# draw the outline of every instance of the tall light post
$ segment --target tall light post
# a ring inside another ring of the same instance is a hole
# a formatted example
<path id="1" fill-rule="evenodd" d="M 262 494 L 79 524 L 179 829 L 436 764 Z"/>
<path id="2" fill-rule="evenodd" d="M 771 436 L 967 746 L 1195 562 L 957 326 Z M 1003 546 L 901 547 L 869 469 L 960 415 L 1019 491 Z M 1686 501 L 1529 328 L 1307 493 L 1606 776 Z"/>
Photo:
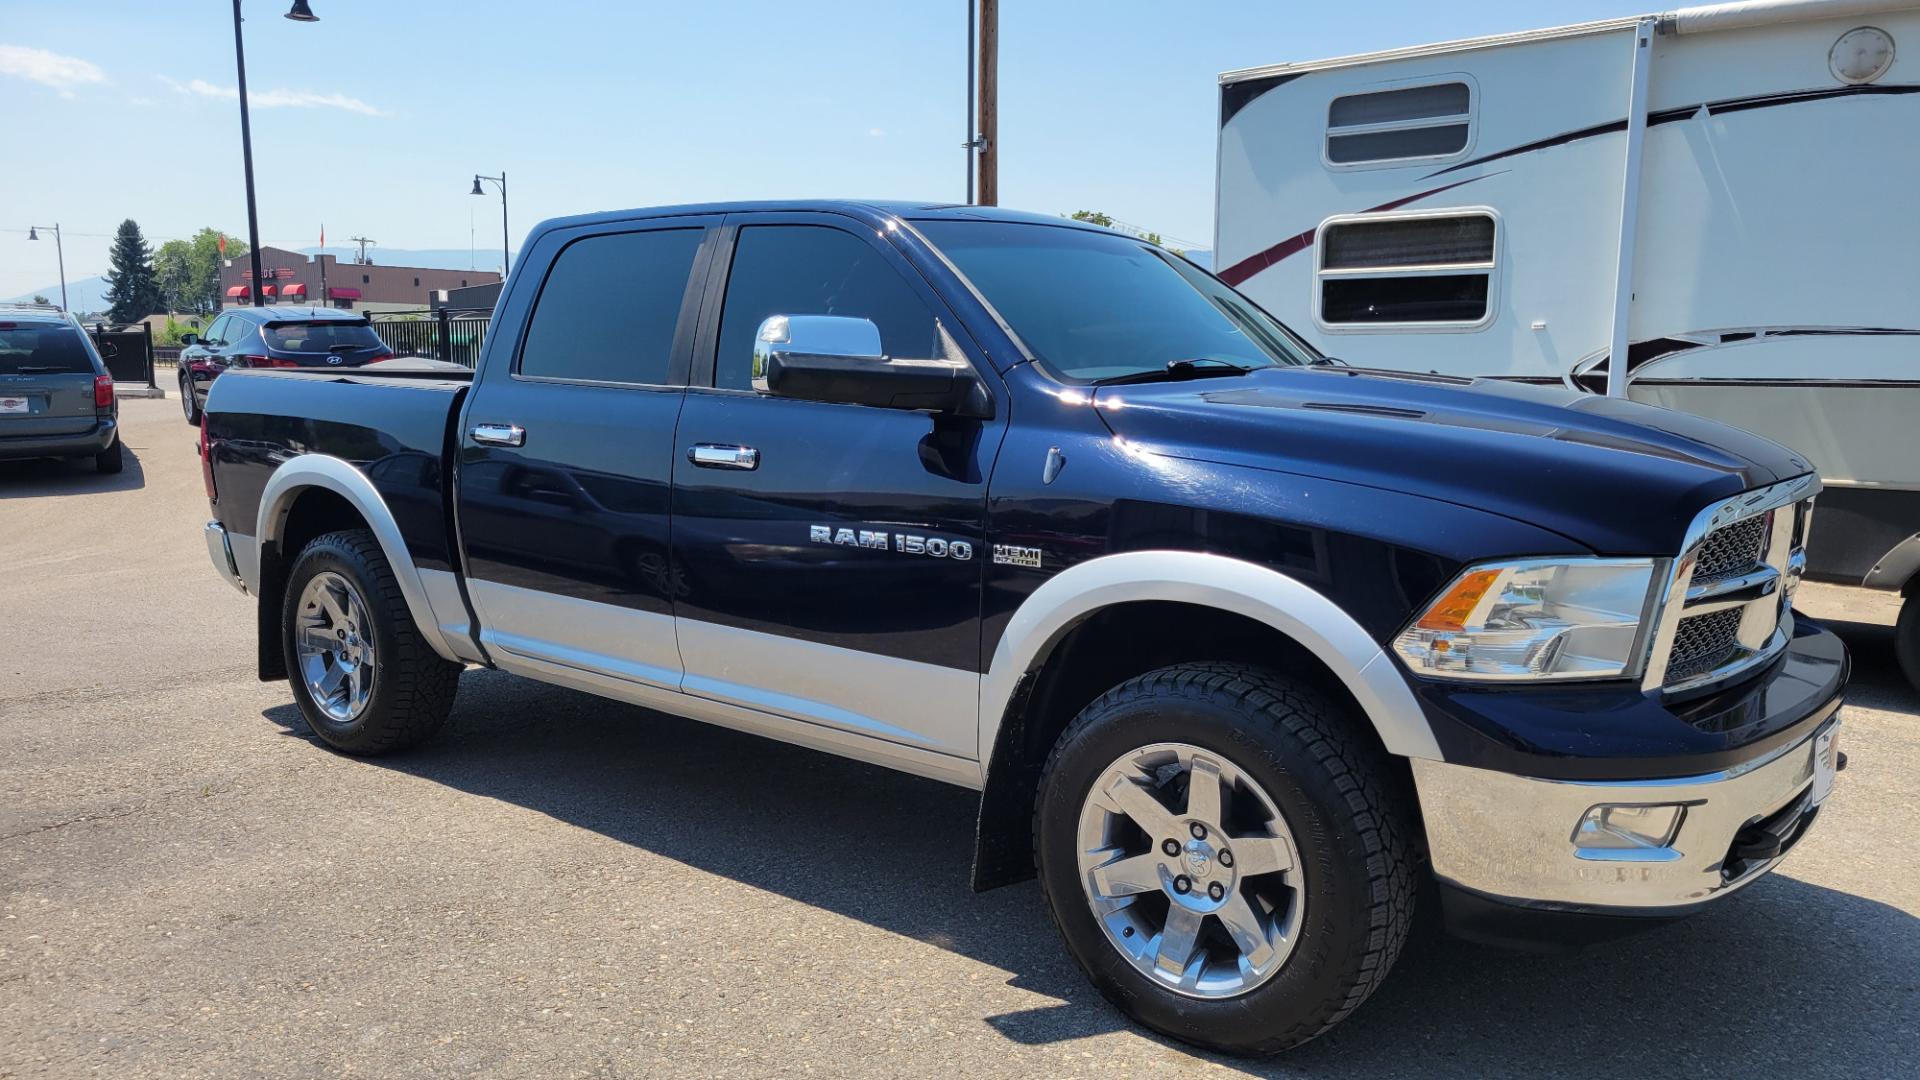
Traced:
<path id="1" fill-rule="evenodd" d="M 501 195 L 502 207 L 503 254 L 502 275 L 504 281 L 508 269 L 509 257 L 508 204 L 506 177 L 504 171 L 498 177 L 476 174 L 470 194 L 476 196 L 484 195 L 482 180 L 497 184 Z"/>
<path id="2" fill-rule="evenodd" d="M 241 0 L 232 1 L 239 103 L 241 122 L 251 267 L 252 274 L 249 289 L 255 307 L 264 305 L 262 268 L 251 148 L 249 111 L 242 29 Z M 311 11 L 307 0 L 295 0 L 285 17 L 296 22 L 316 22 L 319 18 Z"/>
<path id="3" fill-rule="evenodd" d="M 51 228 L 55 236 L 61 288 L 61 307 L 63 311 L 68 309 L 68 302 L 66 280 L 64 270 L 64 255 L 60 227 L 57 223 L 45 228 Z M 28 240 L 39 240 L 37 230 L 43 226 L 30 226 Z"/>

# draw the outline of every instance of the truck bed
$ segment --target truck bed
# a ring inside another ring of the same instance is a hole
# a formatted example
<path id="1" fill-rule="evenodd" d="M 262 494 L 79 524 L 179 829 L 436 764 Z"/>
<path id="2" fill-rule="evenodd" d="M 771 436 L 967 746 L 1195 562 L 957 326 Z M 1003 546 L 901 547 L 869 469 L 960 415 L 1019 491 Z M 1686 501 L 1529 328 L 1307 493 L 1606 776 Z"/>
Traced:
<path id="1" fill-rule="evenodd" d="M 255 536 L 262 492 L 275 468 L 295 455 L 318 453 L 340 458 L 362 471 L 388 504 L 416 562 L 422 569 L 453 570 L 446 466 L 450 435 L 472 376 L 468 371 L 384 371 L 378 374 L 324 370 L 235 370 L 220 377 L 209 398 L 205 423 L 217 494 L 215 516 L 231 534 Z"/>

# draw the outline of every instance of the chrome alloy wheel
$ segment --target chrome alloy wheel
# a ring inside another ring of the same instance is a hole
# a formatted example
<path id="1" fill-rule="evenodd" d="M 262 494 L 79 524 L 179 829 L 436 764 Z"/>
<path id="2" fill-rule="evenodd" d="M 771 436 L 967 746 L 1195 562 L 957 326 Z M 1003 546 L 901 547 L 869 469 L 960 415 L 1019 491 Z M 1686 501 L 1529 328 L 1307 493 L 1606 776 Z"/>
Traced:
<path id="1" fill-rule="evenodd" d="M 1116 760 L 1097 778 L 1082 807 L 1077 834 L 1080 877 L 1092 911 L 1111 944 L 1140 972 L 1171 991 L 1200 999 L 1225 999 L 1247 993 L 1271 978 L 1285 964 L 1303 924 L 1305 893 L 1297 845 L 1273 798 L 1222 755 L 1185 743 L 1159 743 L 1136 749 Z"/>
<path id="2" fill-rule="evenodd" d="M 356 719 L 365 708 L 373 692 L 375 669 L 374 643 L 366 605 L 352 584 L 343 576 L 332 571 L 316 574 L 301 591 L 296 615 L 295 644 L 301 676 L 315 704 L 332 720 L 344 723 Z"/>

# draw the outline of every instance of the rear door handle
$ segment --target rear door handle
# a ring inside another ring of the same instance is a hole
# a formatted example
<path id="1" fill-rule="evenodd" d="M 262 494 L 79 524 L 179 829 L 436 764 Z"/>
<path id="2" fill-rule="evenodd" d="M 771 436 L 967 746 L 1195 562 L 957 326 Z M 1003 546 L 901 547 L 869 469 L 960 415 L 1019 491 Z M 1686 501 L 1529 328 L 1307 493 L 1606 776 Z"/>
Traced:
<path id="1" fill-rule="evenodd" d="M 481 423 L 474 426 L 469 434 L 476 443 L 499 446 L 520 447 L 524 445 L 526 434 L 525 429 L 516 424 Z"/>
<path id="2" fill-rule="evenodd" d="M 737 445 L 702 443 L 689 447 L 688 458 L 697 467 L 749 471 L 757 469 L 759 462 L 759 451 L 755 448 Z"/>

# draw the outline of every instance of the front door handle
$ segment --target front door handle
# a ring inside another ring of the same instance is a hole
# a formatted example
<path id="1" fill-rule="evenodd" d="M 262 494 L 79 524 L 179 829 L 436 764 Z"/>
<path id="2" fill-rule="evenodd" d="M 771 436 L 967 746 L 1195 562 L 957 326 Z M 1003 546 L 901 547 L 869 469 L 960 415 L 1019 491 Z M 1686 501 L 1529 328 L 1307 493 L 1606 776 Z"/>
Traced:
<path id="1" fill-rule="evenodd" d="M 499 446 L 520 447 L 524 445 L 526 434 L 525 429 L 516 424 L 481 423 L 474 426 L 469 434 L 476 443 Z"/>
<path id="2" fill-rule="evenodd" d="M 688 458 L 696 467 L 749 471 L 757 469 L 759 462 L 759 451 L 755 448 L 737 445 L 702 443 L 689 447 Z"/>

